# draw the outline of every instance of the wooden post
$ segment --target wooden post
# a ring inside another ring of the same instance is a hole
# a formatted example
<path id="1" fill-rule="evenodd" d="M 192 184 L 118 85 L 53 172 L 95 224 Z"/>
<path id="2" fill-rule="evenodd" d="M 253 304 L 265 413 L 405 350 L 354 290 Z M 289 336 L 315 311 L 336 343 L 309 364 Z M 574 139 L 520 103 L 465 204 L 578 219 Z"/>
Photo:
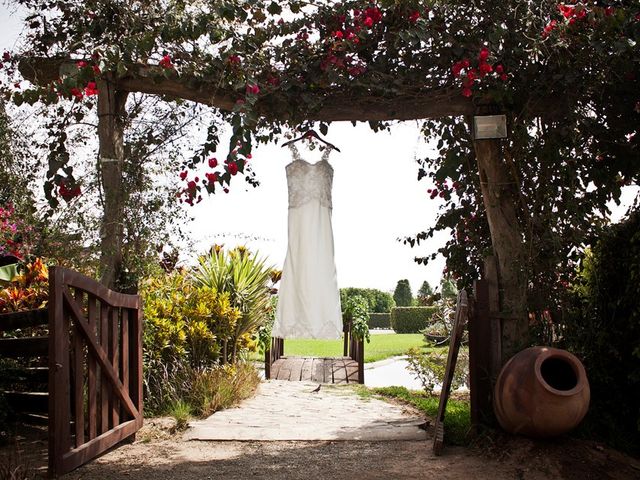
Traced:
<path id="1" fill-rule="evenodd" d="M 502 324 L 500 316 L 497 315 L 500 309 L 498 276 L 496 263 L 494 256 L 487 256 L 484 261 L 484 277 L 487 287 L 487 296 L 489 316 L 490 341 L 489 346 L 490 350 L 489 355 L 489 372 L 492 387 L 494 386 L 502 366 Z"/>
<path id="2" fill-rule="evenodd" d="M 115 288 L 120 276 L 122 265 L 122 247 L 124 232 L 123 218 L 124 214 L 123 170 L 124 158 L 124 124 L 126 109 L 127 92 L 115 90 L 115 80 L 107 76 L 97 81 L 98 91 L 98 127 L 99 149 L 99 167 L 104 198 L 103 203 L 103 219 L 101 235 L 101 283 L 111 289 Z"/>
<path id="3" fill-rule="evenodd" d="M 469 337 L 469 376 L 471 424 L 475 430 L 481 424 L 489 425 L 493 423 L 492 393 L 493 389 L 491 370 L 491 345 L 493 340 L 491 336 L 491 321 L 489 303 L 489 284 L 485 279 L 474 281 L 474 306 L 468 323 Z"/>
<path id="4" fill-rule="evenodd" d="M 496 139 L 484 139 L 473 141 L 477 160 L 483 201 L 491 234 L 493 250 L 496 261 L 499 290 L 500 310 L 510 319 L 504 323 L 502 331 L 502 350 L 503 360 L 510 357 L 522 349 L 527 339 L 528 327 L 526 312 L 526 280 L 521 229 L 519 225 L 516 208 L 517 202 L 517 186 L 504 161 L 500 141 Z"/>

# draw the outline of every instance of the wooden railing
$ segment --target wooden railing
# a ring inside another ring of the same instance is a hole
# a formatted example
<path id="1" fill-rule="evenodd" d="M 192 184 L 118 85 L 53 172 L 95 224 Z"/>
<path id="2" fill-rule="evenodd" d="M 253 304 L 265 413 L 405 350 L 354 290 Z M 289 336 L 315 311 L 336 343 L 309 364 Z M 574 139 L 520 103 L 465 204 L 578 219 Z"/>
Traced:
<path id="1" fill-rule="evenodd" d="M 48 406 L 49 446 L 49 471 L 51 475 L 64 474 L 83 464 L 125 439 L 132 438 L 142 425 L 143 417 L 142 378 L 142 317 L 140 299 L 137 295 L 126 295 L 109 290 L 94 280 L 68 269 L 53 266 L 49 273 L 49 305 L 47 310 L 6 315 L 0 315 L 0 331 L 42 324 L 47 318 L 49 337 L 35 337 L 0 340 L 0 356 L 48 356 L 48 397 L 44 397 Z M 21 392 L 26 399 L 27 392 Z"/>

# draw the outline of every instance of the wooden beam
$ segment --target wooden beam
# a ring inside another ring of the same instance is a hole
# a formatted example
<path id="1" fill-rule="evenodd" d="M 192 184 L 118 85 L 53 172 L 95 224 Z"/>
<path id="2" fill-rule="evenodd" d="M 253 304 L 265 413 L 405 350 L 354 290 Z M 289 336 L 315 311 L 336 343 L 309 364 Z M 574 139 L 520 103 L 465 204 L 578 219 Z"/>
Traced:
<path id="1" fill-rule="evenodd" d="M 372 93 L 355 93 L 339 89 L 319 91 L 316 98 L 319 108 L 304 115 L 308 120 L 323 121 L 373 121 L 412 120 L 453 116 L 474 115 L 479 106 L 492 104 L 491 98 L 466 98 L 461 95 L 459 87 L 449 87 L 429 90 L 418 85 L 413 87 L 413 93 L 391 96 L 385 96 Z M 159 67 L 139 65 L 136 72 L 114 80 L 114 89 L 131 93 L 136 92 L 180 98 L 211 106 L 230 112 L 239 96 L 238 92 L 218 87 L 218 78 L 207 81 L 196 81 L 191 77 L 181 77 L 176 74 L 170 77 L 158 77 L 157 73 L 163 71 Z M 76 69 L 75 62 L 62 59 L 49 59 L 31 58 L 20 61 L 19 69 L 23 76 L 33 83 L 45 85 Z M 260 97 L 255 107 L 259 114 L 269 119 L 288 120 L 272 106 L 281 105 L 288 100 L 274 92 Z M 549 116 L 557 115 L 563 103 L 549 97 L 529 106 L 530 114 Z"/>

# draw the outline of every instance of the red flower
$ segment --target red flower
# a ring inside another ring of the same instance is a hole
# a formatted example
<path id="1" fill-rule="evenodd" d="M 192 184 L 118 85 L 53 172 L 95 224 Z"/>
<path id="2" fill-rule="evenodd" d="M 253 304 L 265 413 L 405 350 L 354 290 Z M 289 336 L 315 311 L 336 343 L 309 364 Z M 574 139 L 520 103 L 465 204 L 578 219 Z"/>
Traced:
<path id="1" fill-rule="evenodd" d="M 342 31 L 338 30 L 339 31 L 334 32 L 334 37 L 337 39 L 343 39 L 344 35 Z"/>
<path id="2" fill-rule="evenodd" d="M 68 202 L 81 194 L 81 189 L 79 185 L 74 185 L 70 186 L 66 184 L 68 183 L 67 179 L 62 179 L 59 184 L 58 192 L 63 199 Z"/>
<path id="3" fill-rule="evenodd" d="M 484 75 L 493 71 L 493 69 L 491 65 L 487 63 L 480 63 L 479 68 L 481 75 Z"/>
<path id="4" fill-rule="evenodd" d="M 506 81 L 508 79 L 508 75 L 506 73 L 502 73 L 500 76 L 500 78 L 502 81 Z"/>
<path id="5" fill-rule="evenodd" d="M 229 161 L 226 168 L 228 172 L 232 175 L 236 175 L 238 171 L 238 167 L 235 161 Z"/>
<path id="6" fill-rule="evenodd" d="M 409 21 L 412 23 L 416 23 L 417 21 L 420 17 L 421 16 L 419 11 L 413 11 L 409 16 Z"/>
<path id="7" fill-rule="evenodd" d="M 613 15 L 615 11 L 614 7 L 610 6 L 606 6 L 604 10 L 605 16 L 611 16 Z"/>
<path id="8" fill-rule="evenodd" d="M 472 81 L 478 78 L 477 72 L 476 70 L 472 68 L 467 73 L 467 78 Z"/>
<path id="9" fill-rule="evenodd" d="M 462 93 L 463 96 L 468 98 L 472 96 L 472 90 L 469 88 L 463 88 Z"/>
<path id="10" fill-rule="evenodd" d="M 76 63 L 76 64 L 79 69 L 84 68 L 88 66 L 88 63 L 86 61 L 82 60 L 81 60 Z"/>
<path id="11" fill-rule="evenodd" d="M 569 6 L 562 4 L 558 4 L 558 9 L 562 14 L 565 18 L 571 18 L 575 13 L 575 6 Z"/>
<path id="12" fill-rule="evenodd" d="M 101 70 L 99 66 L 97 65 L 93 65 L 92 67 L 94 74 L 100 74 L 101 72 Z"/>
<path id="13" fill-rule="evenodd" d="M 71 88 L 70 92 L 72 96 L 79 100 L 82 100 L 83 96 L 83 95 L 82 91 L 78 88 L 74 87 L 75 88 Z"/>
<path id="14" fill-rule="evenodd" d="M 192 180 L 193 181 L 189 181 L 187 185 L 188 189 L 193 191 L 194 190 L 196 189 L 196 182 Z"/>
<path id="15" fill-rule="evenodd" d="M 216 172 L 212 173 L 206 173 L 205 175 L 209 183 L 214 183 L 218 181 L 218 173 Z"/>
<path id="16" fill-rule="evenodd" d="M 252 85 L 247 85 L 246 90 L 247 94 L 251 94 L 256 95 L 260 93 L 260 89 L 258 85 L 256 84 Z"/>
<path id="17" fill-rule="evenodd" d="M 187 178 L 188 174 L 188 172 L 186 171 L 182 171 L 180 174 L 180 176 L 181 180 L 185 180 Z"/>
<path id="18" fill-rule="evenodd" d="M 10 61 L 11 57 L 9 52 L 5 51 L 2 57 L 3 61 L 7 62 Z"/>
<path id="19" fill-rule="evenodd" d="M 90 96 L 96 95 L 98 94 L 98 90 L 96 87 L 96 83 L 94 82 L 88 82 L 86 87 L 85 88 L 85 95 Z"/>
<path id="20" fill-rule="evenodd" d="M 496 64 L 495 70 L 497 74 L 501 74 L 504 73 L 504 69 L 503 65 L 499 64 L 497 66 Z"/>
<path id="21" fill-rule="evenodd" d="M 373 23 L 374 23 L 372 18 L 370 17 L 366 17 L 364 24 L 368 27 L 372 27 Z"/>
<path id="22" fill-rule="evenodd" d="M 248 159 L 252 159 L 252 154 L 247 154 L 246 157 Z"/>
<path id="23" fill-rule="evenodd" d="M 166 69 L 171 69 L 175 67 L 172 63 L 171 58 L 168 54 L 163 56 L 162 60 L 160 60 L 159 65 L 162 67 Z"/>
<path id="24" fill-rule="evenodd" d="M 468 68 L 470 65 L 470 63 L 468 59 L 464 59 L 463 58 L 462 63 L 463 68 Z"/>
<path id="25" fill-rule="evenodd" d="M 217 158 L 213 157 L 208 160 L 208 164 L 210 168 L 216 168 L 218 164 Z"/>
<path id="26" fill-rule="evenodd" d="M 454 77 L 458 77 L 460 75 L 461 71 L 464 67 L 462 62 L 456 62 L 452 67 L 452 72 L 454 76 Z"/>
<path id="27" fill-rule="evenodd" d="M 489 48 L 483 47 L 480 52 L 479 56 L 479 60 L 482 62 L 486 61 L 490 54 Z"/>
<path id="28" fill-rule="evenodd" d="M 239 64 L 241 61 L 240 57 L 237 55 L 230 55 L 228 58 L 228 62 L 231 64 Z"/>
<path id="29" fill-rule="evenodd" d="M 544 29 L 542 35 L 543 38 L 547 36 L 555 29 L 557 25 L 557 21 L 556 20 L 552 20 Z"/>

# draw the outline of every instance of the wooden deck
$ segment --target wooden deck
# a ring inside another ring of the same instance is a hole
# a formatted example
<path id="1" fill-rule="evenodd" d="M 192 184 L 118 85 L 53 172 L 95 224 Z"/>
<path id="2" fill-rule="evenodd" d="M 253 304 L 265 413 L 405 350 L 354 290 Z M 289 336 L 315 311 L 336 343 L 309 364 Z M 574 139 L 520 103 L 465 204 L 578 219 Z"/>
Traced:
<path id="1" fill-rule="evenodd" d="M 358 383 L 358 362 L 348 357 L 327 358 L 307 357 L 282 357 L 273 362 L 271 369 L 271 378 L 279 380 L 300 381 L 309 381 L 319 383 L 332 383 L 337 384 L 354 383 Z"/>

